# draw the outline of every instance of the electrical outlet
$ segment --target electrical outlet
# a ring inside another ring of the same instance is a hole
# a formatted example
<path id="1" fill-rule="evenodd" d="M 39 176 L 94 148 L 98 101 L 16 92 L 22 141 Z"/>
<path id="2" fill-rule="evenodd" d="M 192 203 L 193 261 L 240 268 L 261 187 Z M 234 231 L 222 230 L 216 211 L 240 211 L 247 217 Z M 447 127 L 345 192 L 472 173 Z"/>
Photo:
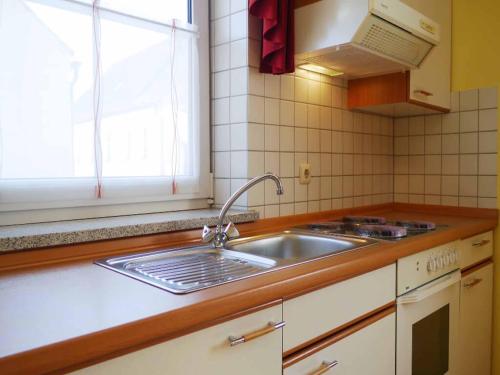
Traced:
<path id="1" fill-rule="evenodd" d="M 311 180 L 311 167 L 309 163 L 301 163 L 300 166 L 299 180 L 300 184 L 309 184 Z"/>

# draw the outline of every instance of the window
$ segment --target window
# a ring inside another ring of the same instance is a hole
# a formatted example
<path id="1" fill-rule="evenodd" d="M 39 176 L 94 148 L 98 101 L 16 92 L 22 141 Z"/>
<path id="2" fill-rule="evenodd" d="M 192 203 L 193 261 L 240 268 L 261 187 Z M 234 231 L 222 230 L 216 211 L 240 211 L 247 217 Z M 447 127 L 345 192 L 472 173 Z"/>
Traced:
<path id="1" fill-rule="evenodd" d="M 200 0 L 169 1 L 159 0 L 0 0 L 0 152 L 0 224 L 168 210 L 182 208 L 205 207 L 211 190 L 209 177 L 208 74 L 208 2 Z"/>

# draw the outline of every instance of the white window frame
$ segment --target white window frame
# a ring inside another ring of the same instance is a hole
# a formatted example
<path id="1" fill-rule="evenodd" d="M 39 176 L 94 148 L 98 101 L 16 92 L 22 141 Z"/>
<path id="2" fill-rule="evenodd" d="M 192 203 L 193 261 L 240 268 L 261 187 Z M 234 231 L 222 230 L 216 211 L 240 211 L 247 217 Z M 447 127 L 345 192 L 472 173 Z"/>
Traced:
<path id="1" fill-rule="evenodd" d="M 198 27 L 199 79 L 200 100 L 199 105 L 199 146 L 200 150 L 199 171 L 199 192 L 191 194 L 180 194 L 164 196 L 105 199 L 89 201 L 75 201 L 53 202 L 49 205 L 42 203 L 38 209 L 32 203 L 28 205 L 20 204 L 0 204 L 0 225 L 6 225 L 78 219 L 161 212 L 208 208 L 210 200 L 213 196 L 212 175 L 210 171 L 210 82 L 209 33 L 209 1 L 203 0 L 191 0 L 191 21 Z"/>

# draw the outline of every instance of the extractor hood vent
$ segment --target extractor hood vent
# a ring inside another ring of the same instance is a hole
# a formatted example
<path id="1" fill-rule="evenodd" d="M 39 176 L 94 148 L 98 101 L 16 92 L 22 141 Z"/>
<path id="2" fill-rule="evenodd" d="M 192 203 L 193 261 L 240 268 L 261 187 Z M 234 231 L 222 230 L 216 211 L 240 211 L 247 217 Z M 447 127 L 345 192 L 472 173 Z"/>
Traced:
<path id="1" fill-rule="evenodd" d="M 417 68 L 435 45 L 439 44 L 439 25 L 398 0 L 321 0 L 312 4 L 296 10 L 297 60 L 298 65 L 306 62 L 319 64 L 332 69 L 343 71 L 351 78 Z"/>

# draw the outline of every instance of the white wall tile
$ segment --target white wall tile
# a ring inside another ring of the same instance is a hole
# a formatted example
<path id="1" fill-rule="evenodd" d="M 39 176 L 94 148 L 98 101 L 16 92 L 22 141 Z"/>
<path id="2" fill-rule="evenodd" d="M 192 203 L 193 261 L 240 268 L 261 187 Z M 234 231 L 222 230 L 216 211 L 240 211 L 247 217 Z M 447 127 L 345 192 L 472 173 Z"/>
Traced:
<path id="1" fill-rule="evenodd" d="M 308 115 L 308 109 L 307 104 L 303 103 L 299 103 L 295 102 L 294 124 L 294 126 L 301 127 L 307 127 Z"/>
<path id="2" fill-rule="evenodd" d="M 280 76 L 278 75 L 269 74 L 265 74 L 265 95 L 266 97 L 275 98 L 280 98 Z"/>
<path id="3" fill-rule="evenodd" d="M 248 95 L 248 122 L 263 123 L 265 122 L 265 108 L 264 99 L 265 98 L 251 95 Z"/>
<path id="4" fill-rule="evenodd" d="M 320 127 L 320 107 L 316 105 L 309 104 L 307 107 L 307 126 L 310 128 L 316 128 L 316 129 Z"/>
<path id="5" fill-rule="evenodd" d="M 497 196 L 497 176 L 479 176 L 478 185 L 478 196 L 481 197 L 487 197 L 492 198 Z"/>
<path id="6" fill-rule="evenodd" d="M 280 151 L 290 151 L 288 152 L 294 151 L 294 128 L 288 127 L 280 127 Z"/>
<path id="7" fill-rule="evenodd" d="M 265 136 L 264 134 L 265 142 L 265 150 L 268 151 L 279 151 L 280 149 L 280 127 L 276 125 L 265 125 Z"/>
<path id="8" fill-rule="evenodd" d="M 279 99 L 267 98 L 265 98 L 265 123 L 268 124 L 277 124 L 277 126 L 280 122 L 279 116 L 280 112 L 280 103 Z"/>
<path id="9" fill-rule="evenodd" d="M 280 76 L 280 95 L 281 99 L 293 101 L 295 98 L 294 88 L 295 84 L 295 77 L 292 75 L 285 74 Z"/>
<path id="10" fill-rule="evenodd" d="M 249 63 L 249 57 L 250 59 L 249 51 L 253 51 L 249 47 L 249 43 L 248 39 L 241 39 L 243 40 L 234 41 L 230 43 L 230 67 L 233 68 L 242 67 L 246 67 Z M 249 65 L 253 66 L 252 64 Z"/>
<path id="11" fill-rule="evenodd" d="M 230 195 L 230 179 L 214 179 L 215 204 L 218 205 L 222 205 L 229 199 Z"/>
<path id="12" fill-rule="evenodd" d="M 310 152 L 319 152 L 320 150 L 320 134 L 318 129 L 308 129 L 307 136 L 307 151 Z"/>
<path id="13" fill-rule="evenodd" d="M 446 134 L 442 136 L 442 153 L 445 154 L 458 154 L 459 152 L 459 134 Z"/>
<path id="14" fill-rule="evenodd" d="M 477 176 L 460 176 L 459 179 L 459 192 L 460 196 L 464 196 L 473 197 L 477 196 L 477 190 L 478 180 Z"/>
<path id="15" fill-rule="evenodd" d="M 246 95 L 249 91 L 248 82 L 249 71 L 248 73 L 248 68 L 238 68 L 230 70 L 230 96 Z"/>
<path id="16" fill-rule="evenodd" d="M 497 130 L 497 109 L 487 109 L 485 110 L 480 110 L 479 113 L 479 131 Z"/>
<path id="17" fill-rule="evenodd" d="M 230 96 L 230 76 L 229 71 L 223 71 L 214 74 L 214 98 L 216 99 Z"/>
<path id="18" fill-rule="evenodd" d="M 464 134 L 460 134 L 460 153 L 464 154 L 471 153 L 477 153 L 478 151 L 478 133 L 462 133 Z"/>
<path id="19" fill-rule="evenodd" d="M 479 153 L 496 153 L 497 151 L 497 133 L 496 131 L 492 131 L 490 132 L 479 132 Z"/>
<path id="20" fill-rule="evenodd" d="M 496 108 L 498 104 L 498 96 L 497 89 L 496 87 L 493 87 L 489 88 L 485 88 L 479 89 L 479 108 L 481 109 Z"/>
<path id="21" fill-rule="evenodd" d="M 397 136 L 405 136 L 409 135 L 409 131 L 408 126 L 409 120 L 406 116 L 405 118 L 396 118 L 394 121 L 394 135 Z"/>
<path id="22" fill-rule="evenodd" d="M 294 120 L 295 116 L 294 113 L 295 109 L 294 102 L 292 101 L 280 100 L 280 111 L 279 113 L 280 125 L 290 126 L 294 126 Z"/>
<path id="23" fill-rule="evenodd" d="M 230 14 L 230 0 L 213 0 L 210 2 L 211 8 L 211 19 L 215 19 L 226 16 Z"/>
<path id="24" fill-rule="evenodd" d="M 442 158 L 442 171 L 443 175 L 458 175 L 459 171 L 459 156 L 457 155 L 443 155 Z"/>
<path id="25" fill-rule="evenodd" d="M 264 96 L 264 75 L 260 73 L 257 69 L 253 68 L 249 68 L 249 73 L 248 92 L 249 94 L 259 96 Z"/>
<path id="26" fill-rule="evenodd" d="M 265 126 L 262 124 L 249 123 L 247 126 L 247 146 L 249 150 L 264 151 L 265 147 Z"/>
<path id="27" fill-rule="evenodd" d="M 220 126 L 215 126 L 214 129 L 214 151 L 229 151 L 231 146 L 230 139 L 230 126 L 228 125 L 222 125 Z"/>
<path id="28" fill-rule="evenodd" d="M 459 125 L 460 120 L 460 116 L 458 112 L 454 112 L 456 113 L 450 113 L 442 115 L 442 130 L 443 134 L 448 133 L 458 133 L 460 128 Z"/>
<path id="29" fill-rule="evenodd" d="M 213 44 L 216 45 L 229 42 L 230 40 L 230 18 L 228 15 L 227 17 L 223 17 L 212 22 L 213 38 Z"/>
<path id="30" fill-rule="evenodd" d="M 473 132 L 478 130 L 479 117 L 478 112 L 479 111 L 467 111 L 463 112 L 459 113 L 460 128 L 460 132 Z"/>
<path id="31" fill-rule="evenodd" d="M 479 157 L 479 174 L 484 175 L 496 175 L 497 173 L 497 155 L 496 153 L 494 154 L 480 154 Z"/>
<path id="32" fill-rule="evenodd" d="M 275 174 L 280 175 L 280 168 L 279 153 L 277 152 L 266 152 L 264 153 L 265 161 L 264 168 L 266 172 L 270 172 Z M 270 181 L 268 181 L 272 183 L 274 182 Z"/>
<path id="33" fill-rule="evenodd" d="M 253 108 L 248 108 L 249 111 L 247 112 L 247 106 L 249 103 L 249 97 L 245 96 L 230 97 L 230 119 L 231 123 L 243 123 L 249 121 L 253 122 L 262 123 L 264 118 L 259 119 L 262 121 L 259 121 L 254 119 L 250 120 L 250 116 L 247 116 L 247 113 L 251 113 L 256 110 Z M 263 107 L 261 110 L 263 111 Z"/>
<path id="34" fill-rule="evenodd" d="M 226 70 L 230 68 L 230 44 L 227 43 L 216 46 L 212 49 L 213 63 L 212 69 L 216 72 Z"/>
<path id="35" fill-rule="evenodd" d="M 441 132 L 441 127 L 442 115 L 428 115 L 430 116 L 425 116 L 425 134 L 440 134 Z"/>
<path id="36" fill-rule="evenodd" d="M 474 110 L 478 109 L 478 91 L 477 89 L 473 89 L 471 90 L 461 91 L 460 94 L 460 111 L 465 111 Z"/>
<path id="37" fill-rule="evenodd" d="M 460 155 L 460 175 L 477 175 L 478 173 L 478 155 L 476 154 L 469 154 L 467 155 Z"/>
<path id="38" fill-rule="evenodd" d="M 295 163 L 294 158 L 294 153 L 289 152 L 285 153 L 286 152 L 281 152 L 280 155 L 280 177 L 295 177 L 294 170 Z"/>
<path id="39" fill-rule="evenodd" d="M 290 128 L 282 127 L 282 129 L 287 129 L 288 132 L 292 132 L 295 130 L 295 137 L 294 145 L 292 144 L 288 148 L 284 150 L 282 149 L 284 151 L 291 151 L 295 150 L 297 152 L 307 152 L 307 130 L 309 129 L 303 128 L 294 128 L 296 129 Z M 291 138 L 293 143 L 293 135 Z"/>
<path id="40" fill-rule="evenodd" d="M 458 196 L 459 190 L 458 186 L 459 186 L 458 176 L 441 176 L 441 194 L 448 196 Z"/>
<path id="41" fill-rule="evenodd" d="M 248 13 L 245 11 L 241 11 L 230 15 L 230 35 L 231 41 L 239 40 L 248 36 Z"/>

